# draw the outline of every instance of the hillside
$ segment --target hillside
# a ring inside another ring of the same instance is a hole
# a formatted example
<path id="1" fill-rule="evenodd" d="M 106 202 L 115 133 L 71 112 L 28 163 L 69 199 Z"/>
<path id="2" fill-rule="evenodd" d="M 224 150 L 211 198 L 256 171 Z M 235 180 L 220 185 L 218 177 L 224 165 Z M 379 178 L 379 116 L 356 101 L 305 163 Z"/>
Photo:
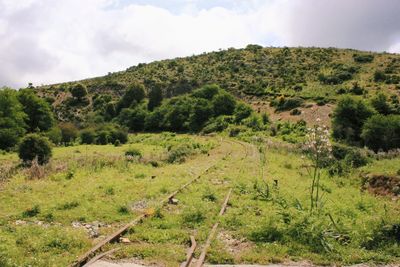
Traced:
<path id="1" fill-rule="evenodd" d="M 162 88 L 164 97 L 170 97 L 188 92 L 205 84 L 216 83 L 229 92 L 251 104 L 258 112 L 267 111 L 273 119 L 284 119 L 293 120 L 304 119 L 309 122 L 320 116 L 327 121 L 330 112 L 337 98 L 344 94 L 360 95 L 368 98 L 379 92 L 384 92 L 391 96 L 400 94 L 400 55 L 396 54 L 366 52 L 347 49 L 325 48 L 265 48 L 255 45 L 249 45 L 244 49 L 231 49 L 182 58 L 159 61 L 147 64 L 139 64 L 120 72 L 110 73 L 106 76 L 83 80 L 81 83 L 87 86 L 89 94 L 89 101 L 83 105 L 71 105 L 67 100 L 71 98 L 68 89 L 74 82 L 38 87 L 37 91 L 39 95 L 46 98 L 53 106 L 59 120 L 72 120 L 83 121 L 93 110 L 93 97 L 100 95 L 112 95 L 111 101 L 118 99 L 123 95 L 127 86 L 133 83 L 139 83 L 144 85 L 147 92 L 157 86 Z M 280 100 L 283 104 L 285 99 L 295 98 L 294 103 L 278 108 Z M 298 106 L 296 113 L 289 111 Z M 275 107 L 271 107 L 271 102 L 275 103 Z"/>

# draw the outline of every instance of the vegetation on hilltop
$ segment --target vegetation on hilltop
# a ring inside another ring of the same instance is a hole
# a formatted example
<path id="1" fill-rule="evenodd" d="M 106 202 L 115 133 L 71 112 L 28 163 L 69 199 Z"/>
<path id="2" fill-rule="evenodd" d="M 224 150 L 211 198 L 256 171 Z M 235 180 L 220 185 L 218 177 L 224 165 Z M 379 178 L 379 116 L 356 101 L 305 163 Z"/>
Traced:
<path id="1" fill-rule="evenodd" d="M 368 99 L 379 93 L 384 93 L 389 97 L 398 96 L 400 85 L 400 56 L 396 54 L 366 52 L 346 49 L 326 48 L 265 48 L 255 45 L 250 45 L 243 49 L 230 49 L 193 56 L 160 61 L 147 64 L 140 64 L 129 68 L 125 71 L 110 73 L 106 76 L 84 80 L 79 82 L 87 87 L 89 99 L 108 102 L 117 102 L 134 83 L 143 87 L 147 96 L 154 95 L 148 105 L 152 106 L 156 95 L 159 103 L 161 97 L 168 98 L 190 92 L 207 84 L 217 84 L 235 96 L 247 101 L 262 100 L 268 103 L 280 102 L 282 97 L 285 101 L 293 102 L 302 105 L 299 101 L 310 101 L 323 105 L 330 102 L 334 103 L 340 95 L 360 95 Z M 71 97 L 70 89 L 76 87 L 76 82 L 45 86 L 37 88 L 37 93 L 52 103 L 57 115 L 60 120 L 84 120 L 96 107 L 95 101 L 90 101 L 84 104 L 69 105 Z M 297 107 L 289 105 L 283 108 L 293 109 Z M 285 109 L 277 108 L 279 112 Z"/>

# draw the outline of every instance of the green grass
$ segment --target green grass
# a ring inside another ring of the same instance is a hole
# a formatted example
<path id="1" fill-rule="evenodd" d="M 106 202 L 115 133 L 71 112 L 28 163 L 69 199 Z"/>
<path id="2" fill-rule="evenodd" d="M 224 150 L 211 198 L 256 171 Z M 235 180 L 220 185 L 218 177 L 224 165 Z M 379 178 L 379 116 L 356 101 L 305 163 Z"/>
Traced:
<path id="1" fill-rule="evenodd" d="M 399 245 L 393 242 L 379 243 L 376 238 L 383 221 L 387 224 L 399 223 L 400 209 L 399 204 L 388 197 L 376 197 L 360 190 L 361 184 L 360 172 L 396 174 L 400 159 L 374 161 L 346 177 L 330 177 L 324 174 L 323 181 L 325 206 L 319 214 L 310 217 L 308 209 L 310 181 L 303 166 L 306 162 L 298 154 L 288 151 L 286 147 L 269 148 L 266 153 L 266 179 L 270 186 L 271 198 L 266 200 L 257 196 L 254 185 L 259 176 L 259 155 L 255 146 L 226 141 L 221 143 L 221 137 L 203 137 L 167 134 L 138 134 L 130 137 L 130 143 L 119 147 L 109 146 L 80 146 L 55 148 L 50 170 L 44 179 L 27 181 L 25 170 L 20 170 L 13 178 L 0 184 L 0 266 L 66 266 L 101 239 L 91 239 L 83 228 L 74 228 L 71 224 L 76 221 L 87 222 L 99 221 L 110 226 L 100 228 L 100 235 L 107 235 L 142 212 L 154 215 L 125 235 L 132 241 L 128 245 L 110 244 L 105 248 L 122 247 L 114 256 L 118 258 L 139 258 L 148 263 L 155 262 L 168 266 L 176 266 L 185 259 L 186 250 L 190 245 L 190 235 L 194 235 L 199 245 L 204 243 L 213 224 L 218 220 L 217 215 L 229 188 L 234 189 L 229 206 L 221 221 L 217 237 L 212 244 L 206 260 L 211 263 L 264 263 L 309 260 L 317 264 L 350 264 L 364 262 L 377 263 L 400 262 Z M 161 159 L 169 147 L 181 144 L 196 144 L 197 152 L 178 165 L 165 162 L 155 168 L 144 159 Z M 217 164 L 199 180 L 177 195 L 178 205 L 159 206 L 158 201 L 214 163 Z M 134 148 L 142 153 L 144 161 L 126 162 L 124 154 L 130 148 Z M 17 162 L 14 154 L 0 155 L 0 163 Z M 130 209 L 141 201 L 147 204 L 144 208 Z M 376 244 L 368 249 L 365 244 L 373 239 Z M 22 225 L 16 225 L 17 220 L 27 221 Z M 278 180 L 278 187 L 273 187 L 273 180 Z"/>

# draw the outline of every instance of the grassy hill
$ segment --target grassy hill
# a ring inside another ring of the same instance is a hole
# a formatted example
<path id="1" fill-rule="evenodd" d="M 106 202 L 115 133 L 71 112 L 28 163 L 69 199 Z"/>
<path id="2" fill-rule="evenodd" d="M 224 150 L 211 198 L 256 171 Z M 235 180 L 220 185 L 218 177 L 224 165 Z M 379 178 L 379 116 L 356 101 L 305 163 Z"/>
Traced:
<path id="1" fill-rule="evenodd" d="M 104 94 L 110 95 L 115 101 L 123 95 L 127 86 L 133 83 L 139 83 L 144 85 L 147 91 L 156 86 L 160 86 L 165 97 L 170 97 L 188 92 L 205 84 L 216 83 L 229 92 L 251 104 L 258 111 L 266 111 L 273 115 L 272 119 L 304 119 L 309 122 L 317 117 L 326 119 L 338 97 L 345 94 L 359 95 L 368 98 L 379 92 L 383 92 L 389 95 L 399 95 L 400 89 L 400 55 L 396 54 L 366 52 L 347 49 L 325 48 L 266 48 L 256 45 L 249 45 L 243 49 L 231 49 L 182 58 L 158 61 L 147 64 L 139 64 L 120 72 L 110 73 L 106 76 L 82 80 L 81 83 L 87 86 L 89 94 L 89 101 L 86 105 L 70 106 L 68 100 L 71 96 L 68 90 L 75 82 L 44 86 L 37 88 L 39 95 L 44 97 L 52 103 L 59 120 L 83 120 L 87 114 L 93 111 L 93 96 Z M 279 107 L 279 101 L 283 102 L 282 97 L 287 99 L 295 97 L 294 104 L 290 102 L 287 106 Z M 284 110 L 291 110 L 299 106 L 299 111 L 290 113 Z M 271 108 L 271 102 L 276 105 Z"/>

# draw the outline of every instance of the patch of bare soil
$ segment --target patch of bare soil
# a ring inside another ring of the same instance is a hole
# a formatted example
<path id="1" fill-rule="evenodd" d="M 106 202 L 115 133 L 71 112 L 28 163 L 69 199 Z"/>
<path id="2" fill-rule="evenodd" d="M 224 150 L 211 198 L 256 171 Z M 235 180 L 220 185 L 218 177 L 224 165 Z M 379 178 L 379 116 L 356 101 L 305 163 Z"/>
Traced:
<path id="1" fill-rule="evenodd" d="M 393 176 L 377 174 L 369 174 L 364 177 L 362 188 L 364 190 L 366 190 L 373 194 L 377 195 L 386 196 L 391 196 L 395 198 L 396 199 L 400 197 L 400 176 Z"/>
<path id="2" fill-rule="evenodd" d="M 232 255 L 236 255 L 239 253 L 252 248 L 253 244 L 249 242 L 244 239 L 237 239 L 233 237 L 230 233 L 223 231 L 221 231 L 218 235 L 218 239 L 224 244 L 227 249 Z"/>
<path id="3" fill-rule="evenodd" d="M 276 112 L 274 107 L 270 106 L 268 101 L 254 101 L 250 103 L 254 110 L 259 113 L 263 113 L 266 112 L 269 116 L 272 121 L 287 121 L 296 122 L 300 120 L 304 120 L 309 125 L 314 125 L 319 117 L 322 123 L 330 127 L 331 123 L 331 119 L 330 117 L 334 108 L 334 105 L 328 104 L 321 106 L 316 105 L 318 104 L 313 103 L 309 103 L 302 107 L 297 108 L 302 112 L 298 115 L 291 115 L 290 111 Z"/>

